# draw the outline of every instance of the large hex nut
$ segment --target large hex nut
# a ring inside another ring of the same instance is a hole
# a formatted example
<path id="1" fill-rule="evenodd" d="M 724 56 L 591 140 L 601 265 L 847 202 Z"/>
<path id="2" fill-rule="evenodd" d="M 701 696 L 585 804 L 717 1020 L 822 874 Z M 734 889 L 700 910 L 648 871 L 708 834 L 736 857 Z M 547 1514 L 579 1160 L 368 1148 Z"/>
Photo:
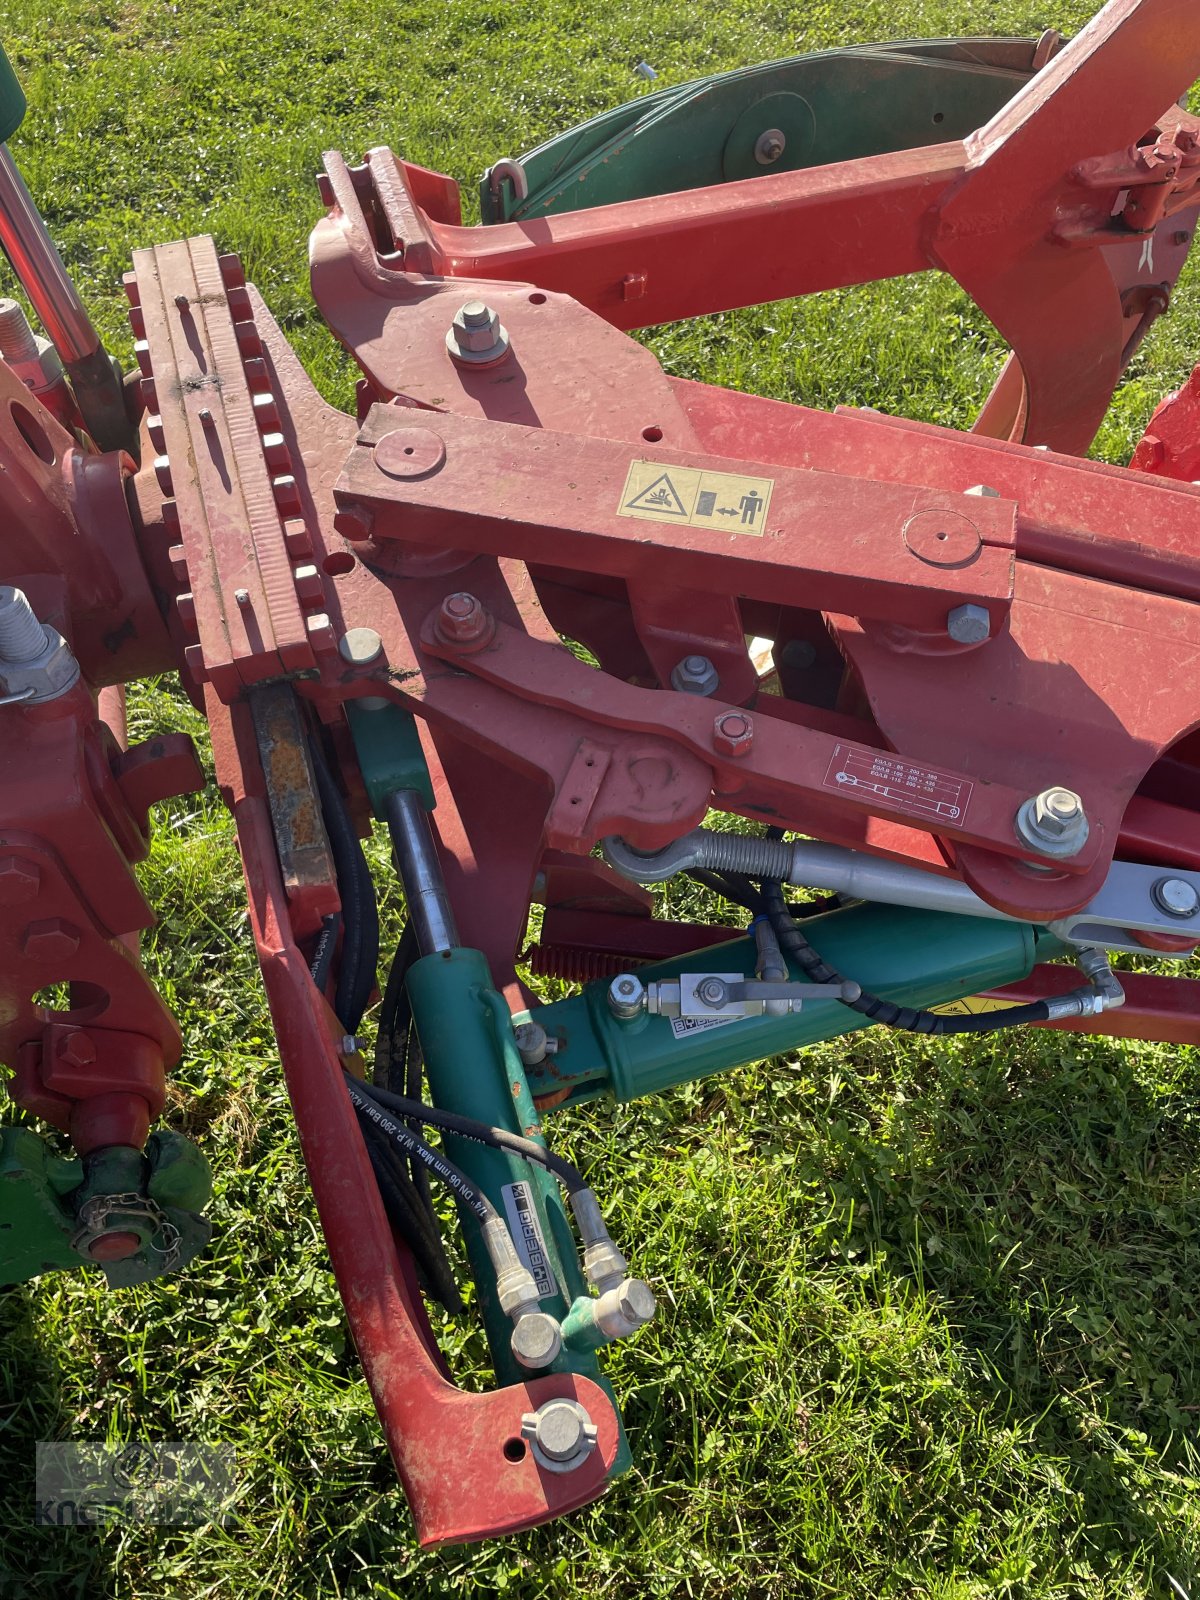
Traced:
<path id="1" fill-rule="evenodd" d="M 495 311 L 483 301 L 471 300 L 463 305 L 455 316 L 446 336 L 446 343 L 450 354 L 457 361 L 471 365 L 486 364 L 497 361 L 507 354 L 509 347 L 509 338 Z"/>
<path id="2" fill-rule="evenodd" d="M 36 342 L 38 347 L 36 356 L 15 360 L 8 360 L 7 364 L 32 393 L 41 394 L 63 379 L 63 366 L 54 347 L 48 340 L 38 338 Z"/>
<path id="3" fill-rule="evenodd" d="M 0 681 L 7 696 L 23 695 L 33 702 L 52 700 L 68 692 L 78 680 L 80 673 L 79 665 L 65 639 L 53 627 L 45 626 L 47 642 L 45 649 L 38 656 L 16 661 L 0 659 Z"/>
<path id="4" fill-rule="evenodd" d="M 729 711 L 721 714 L 714 720 L 713 747 L 719 753 L 735 759 L 749 754 L 753 741 L 753 720 L 746 713 Z"/>

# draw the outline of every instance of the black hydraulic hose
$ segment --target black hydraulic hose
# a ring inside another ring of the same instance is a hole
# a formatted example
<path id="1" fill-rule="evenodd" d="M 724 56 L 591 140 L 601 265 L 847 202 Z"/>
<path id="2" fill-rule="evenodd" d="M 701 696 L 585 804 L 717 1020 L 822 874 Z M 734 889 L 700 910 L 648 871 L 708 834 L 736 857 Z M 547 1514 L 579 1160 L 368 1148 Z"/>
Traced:
<path id="1" fill-rule="evenodd" d="M 344 801 L 315 740 L 310 742 L 312 762 L 335 868 L 344 924 L 344 936 L 333 1007 L 346 1033 L 353 1035 L 357 1030 L 375 982 L 379 936 L 377 904 L 369 869 Z"/>
<path id="2" fill-rule="evenodd" d="M 310 970 L 313 981 L 317 989 L 323 993 L 327 984 L 341 926 L 341 913 L 333 912 L 322 919 L 321 929 L 314 952 Z"/>
<path id="3" fill-rule="evenodd" d="M 1050 1014 L 1048 1005 L 1041 1001 L 992 1013 L 971 1014 L 958 1016 L 899 1006 L 864 990 L 857 999 L 840 1002 L 876 1023 L 919 1034 L 938 1036 L 974 1033 L 991 1033 L 1026 1024 L 1046 1021 Z M 809 942 L 786 906 L 781 883 L 768 880 L 762 886 L 766 910 L 783 954 L 794 960 L 814 983 L 841 984 L 848 980 L 826 962 Z"/>
<path id="4" fill-rule="evenodd" d="M 534 1140 L 465 1116 L 426 1105 L 416 1100 L 394 1095 L 377 1087 L 355 1085 L 380 1103 L 408 1119 L 449 1132 L 493 1148 L 511 1151 L 547 1169 L 560 1181 L 571 1195 L 590 1186 L 577 1168 L 564 1158 L 551 1152 Z"/>
<path id="5" fill-rule="evenodd" d="M 388 1136 L 365 1116 L 359 1116 L 367 1150 L 389 1220 L 404 1239 L 413 1255 L 423 1287 L 451 1314 L 460 1314 L 464 1307 L 435 1220 L 427 1215 L 409 1180 L 403 1157 Z"/>
<path id="6" fill-rule="evenodd" d="M 427 1145 L 408 1128 L 394 1119 L 373 1097 L 373 1093 L 348 1073 L 343 1073 L 347 1091 L 360 1118 L 366 1118 L 408 1154 L 417 1156 L 482 1223 L 498 1218 L 498 1213 L 486 1195 L 475 1187 L 465 1173 L 447 1158 Z"/>

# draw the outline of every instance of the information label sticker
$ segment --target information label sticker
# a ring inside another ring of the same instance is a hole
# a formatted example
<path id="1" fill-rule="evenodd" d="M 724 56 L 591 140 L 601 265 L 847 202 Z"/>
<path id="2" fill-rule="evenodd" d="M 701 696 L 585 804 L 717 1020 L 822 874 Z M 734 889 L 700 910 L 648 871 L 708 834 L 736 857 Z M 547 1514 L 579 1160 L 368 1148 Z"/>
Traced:
<path id="1" fill-rule="evenodd" d="M 558 1292 L 558 1285 L 550 1263 L 545 1240 L 529 1183 L 520 1181 L 506 1185 L 502 1190 L 509 1228 L 514 1244 L 523 1264 L 531 1274 L 536 1284 L 539 1299 L 553 1298 Z"/>
<path id="2" fill-rule="evenodd" d="M 835 748 L 823 784 L 824 789 L 861 797 L 868 806 L 873 796 L 886 802 L 890 808 L 934 822 L 950 823 L 962 827 L 974 788 L 973 782 L 936 769 L 912 764 L 882 752 L 839 743 Z"/>
<path id="3" fill-rule="evenodd" d="M 712 472 L 646 461 L 634 461 L 630 468 L 617 510 L 620 516 L 756 536 L 763 535 L 774 485 L 773 479 Z"/>

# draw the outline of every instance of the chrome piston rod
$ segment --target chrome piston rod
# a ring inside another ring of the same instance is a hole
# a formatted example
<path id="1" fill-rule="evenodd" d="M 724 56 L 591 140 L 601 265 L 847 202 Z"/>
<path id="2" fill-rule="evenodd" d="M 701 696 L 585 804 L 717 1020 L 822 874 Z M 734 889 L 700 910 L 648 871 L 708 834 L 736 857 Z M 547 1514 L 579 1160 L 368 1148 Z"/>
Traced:
<path id="1" fill-rule="evenodd" d="M 385 804 L 386 818 L 404 888 L 408 911 L 422 956 L 459 948 L 460 940 L 425 807 L 418 793 L 411 789 L 398 789 L 388 795 Z"/>

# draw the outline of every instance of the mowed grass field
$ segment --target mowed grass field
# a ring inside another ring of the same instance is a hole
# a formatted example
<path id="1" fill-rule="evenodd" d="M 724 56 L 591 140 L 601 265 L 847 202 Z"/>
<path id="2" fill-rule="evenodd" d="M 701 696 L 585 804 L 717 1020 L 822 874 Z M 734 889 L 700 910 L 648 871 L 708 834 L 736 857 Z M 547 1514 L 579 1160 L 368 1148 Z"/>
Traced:
<path id="1" fill-rule="evenodd" d="M 613 1229 L 660 1295 L 659 1321 L 610 1360 L 637 1464 L 601 1503 L 545 1530 L 476 1548 L 419 1553 L 345 1329 L 301 1164 L 248 932 L 231 826 L 213 790 L 163 810 L 144 881 L 161 917 L 146 958 L 187 1034 L 167 1116 L 203 1144 L 217 1172 L 210 1251 L 179 1277 L 123 1294 L 82 1273 L 0 1293 L 0 1600 L 608 1596 L 621 1600 L 919 1596 L 926 1600 L 1120 1600 L 1200 1591 L 1200 1221 L 1200 1065 L 1192 1051 L 1033 1034 L 931 1045 L 878 1030 L 638 1104 L 559 1116 L 552 1134 L 609 1199 Z M 648 60 L 665 84 L 803 50 L 881 38 L 1079 28 L 1094 8 L 1080 0 L 836 0 L 718 4 L 475 0 L 3 0 L 0 33 L 25 81 L 32 111 L 13 148 L 114 350 L 131 358 L 120 280 L 135 246 L 206 231 L 242 259 L 327 395 L 348 406 L 353 376 L 308 301 L 305 252 L 321 150 L 385 144 L 463 181 L 470 206 L 483 167 L 640 92 L 635 64 Z M 949 282 L 926 278 L 743 312 L 645 336 L 671 371 L 820 406 L 854 401 L 933 421 L 968 421 L 1002 359 L 993 330 Z M 240 1488 L 236 1517 L 224 1528 L 61 1531 L 32 1526 L 34 1442 L 41 1439 L 197 1439 L 236 1447 Z M 1127 456 L 1155 402 L 1200 358 L 1200 285 L 1189 271 L 1175 307 L 1139 353 L 1097 449 L 1111 460 Z M 165 681 L 132 692 L 133 732 L 204 727 Z M 485 1348 L 470 1320 L 442 1331 L 465 1383 L 487 1381 Z"/>

